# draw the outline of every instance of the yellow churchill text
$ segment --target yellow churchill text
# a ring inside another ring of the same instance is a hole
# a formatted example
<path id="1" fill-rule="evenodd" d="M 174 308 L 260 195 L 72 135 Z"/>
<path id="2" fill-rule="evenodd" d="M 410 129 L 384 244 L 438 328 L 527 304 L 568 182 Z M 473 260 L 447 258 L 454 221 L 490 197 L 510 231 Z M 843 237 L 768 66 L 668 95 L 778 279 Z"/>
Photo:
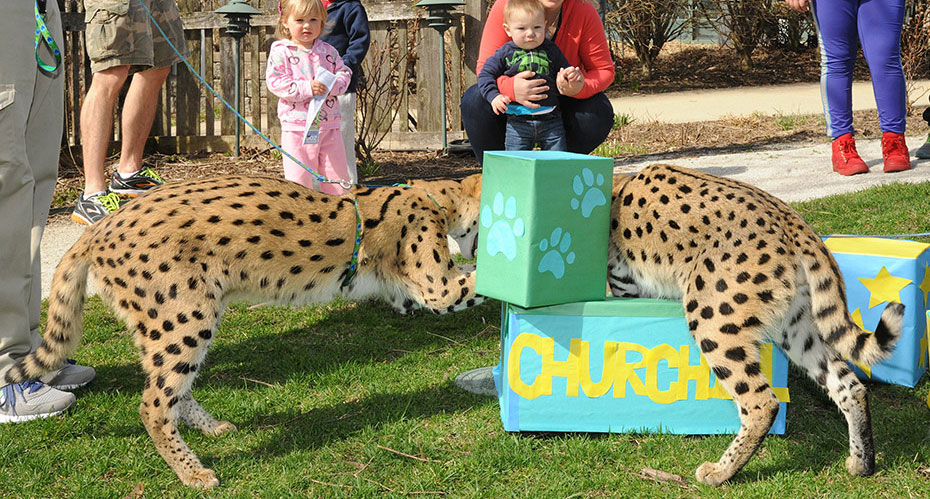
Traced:
<path id="1" fill-rule="evenodd" d="M 552 395 L 553 377 L 566 378 L 566 397 L 577 397 L 581 393 L 591 398 L 604 396 L 613 389 L 613 398 L 626 398 L 628 385 L 634 394 L 649 397 L 653 402 L 665 404 L 688 399 L 688 382 L 695 381 L 695 400 L 720 399 L 732 399 L 718 382 L 710 383 L 710 369 L 702 356 L 699 365 L 689 364 L 690 345 L 682 345 L 678 348 L 665 344 L 650 348 L 634 343 L 607 341 L 603 343 L 603 365 L 595 366 L 594 373 L 601 372 L 598 381 L 592 379 L 590 342 L 575 338 L 571 339 L 567 360 L 557 361 L 554 357 L 554 339 L 530 333 L 521 333 L 514 340 L 509 353 L 507 379 L 510 387 L 518 396 L 528 399 Z M 526 349 L 530 349 L 541 358 L 541 371 L 528 385 L 521 377 L 520 360 Z M 773 345 L 765 342 L 760 348 L 762 371 L 768 380 L 772 380 Z M 664 362 L 668 369 L 676 369 L 679 376 L 666 387 L 658 386 L 659 362 Z M 780 402 L 789 402 L 788 389 L 784 387 L 772 387 Z M 637 373 L 636 369 L 645 369 L 644 377 Z"/>

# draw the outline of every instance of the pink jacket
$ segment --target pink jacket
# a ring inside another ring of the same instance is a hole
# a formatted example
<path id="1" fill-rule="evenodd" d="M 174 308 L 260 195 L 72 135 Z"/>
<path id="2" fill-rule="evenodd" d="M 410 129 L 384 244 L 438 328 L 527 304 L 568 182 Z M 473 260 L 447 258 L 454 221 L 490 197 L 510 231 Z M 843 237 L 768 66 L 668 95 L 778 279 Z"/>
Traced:
<path id="1" fill-rule="evenodd" d="M 269 91 L 280 98 L 277 111 L 282 130 L 287 131 L 304 131 L 309 103 L 313 96 L 310 83 L 315 79 L 315 75 L 321 67 L 337 75 L 337 77 L 319 113 L 318 120 L 320 129 L 338 129 L 340 125 L 340 116 L 337 96 L 345 93 L 351 78 L 351 71 L 343 62 L 335 48 L 318 39 L 309 51 L 288 40 L 279 40 L 273 43 L 270 50 L 266 71 L 266 81 Z"/>

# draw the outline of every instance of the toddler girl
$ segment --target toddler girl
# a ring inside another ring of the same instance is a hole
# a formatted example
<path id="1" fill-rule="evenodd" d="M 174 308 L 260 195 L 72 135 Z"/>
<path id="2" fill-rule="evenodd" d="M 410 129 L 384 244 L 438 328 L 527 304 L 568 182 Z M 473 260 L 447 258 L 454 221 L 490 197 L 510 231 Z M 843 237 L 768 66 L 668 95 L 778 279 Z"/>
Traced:
<path id="1" fill-rule="evenodd" d="M 341 135 L 338 96 L 346 91 L 351 78 L 351 71 L 343 62 L 335 48 L 318 39 L 324 27 L 327 15 L 321 0 L 282 0 L 279 4 L 280 19 L 276 30 L 279 40 L 273 43 L 269 54 L 266 75 L 267 86 L 272 93 L 279 97 L 278 114 L 281 124 L 283 149 L 306 166 L 331 180 L 350 181 L 344 146 Z M 301 166 L 285 156 L 284 161 L 285 178 L 328 194 L 343 194 L 347 192 L 339 183 L 321 183 Z M 313 97 L 326 95 L 309 133 L 309 143 L 305 144 L 306 121 Z M 319 78 L 327 72 L 334 74 L 335 78 L 328 93 L 326 86 Z"/>

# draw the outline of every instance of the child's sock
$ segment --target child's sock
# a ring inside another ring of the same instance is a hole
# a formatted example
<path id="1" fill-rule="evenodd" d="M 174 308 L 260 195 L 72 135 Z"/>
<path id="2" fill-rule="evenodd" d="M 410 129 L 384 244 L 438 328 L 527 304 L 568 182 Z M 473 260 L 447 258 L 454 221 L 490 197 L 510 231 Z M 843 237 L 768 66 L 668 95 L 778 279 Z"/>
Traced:
<path id="1" fill-rule="evenodd" d="M 105 189 L 104 191 L 101 191 L 87 194 L 86 192 L 82 197 L 83 200 L 87 200 L 93 197 L 98 195 L 102 195 L 106 193 Z"/>
<path id="2" fill-rule="evenodd" d="M 117 172 L 121 179 L 126 180 L 133 176 L 134 175 L 140 172 L 142 170 L 140 167 L 140 169 L 130 173 L 127 173 Z"/>

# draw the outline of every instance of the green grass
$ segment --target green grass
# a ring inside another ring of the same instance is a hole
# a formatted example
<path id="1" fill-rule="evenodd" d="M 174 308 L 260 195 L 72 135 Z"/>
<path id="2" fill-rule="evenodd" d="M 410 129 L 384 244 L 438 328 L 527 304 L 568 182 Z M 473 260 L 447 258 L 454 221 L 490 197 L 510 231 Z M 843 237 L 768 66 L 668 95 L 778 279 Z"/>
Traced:
<path id="1" fill-rule="evenodd" d="M 830 401 L 798 372 L 791 370 L 787 434 L 768 438 L 742 472 L 720 490 L 696 484 L 692 473 L 703 461 L 715 461 L 730 443 L 731 436 L 624 435 L 537 433 L 513 434 L 503 431 L 496 400 L 465 393 L 452 384 L 457 373 L 498 362 L 499 303 L 492 301 L 469 311 L 447 316 L 399 316 L 384 306 L 341 302 L 305 309 L 233 306 L 228 312 L 193 392 L 199 401 L 217 417 L 235 422 L 240 432 L 222 437 L 207 437 L 183 427 L 182 435 L 207 466 L 214 468 L 223 485 L 207 495 L 218 497 L 373 496 L 386 493 L 491 497 L 646 496 L 829 497 L 924 496 L 930 476 L 930 419 L 925 401 L 929 384 L 924 380 L 914 389 L 877 384 L 870 387 L 879 472 L 871 478 L 851 478 L 842 466 L 847 453 L 846 423 Z M 142 381 L 130 335 L 95 297 L 87 304 L 84 341 L 75 358 L 98 369 L 98 380 L 78 393 L 78 404 L 64 416 L 24 424 L 0 426 L 0 491 L 4 497 L 197 497 L 199 493 L 183 486 L 156 452 L 137 415 Z M 894 185 L 795 205 L 819 233 L 844 232 L 893 233 L 930 231 L 930 183 L 914 185 Z M 646 466 L 685 477 L 688 487 L 650 481 L 638 476 Z"/>
<path id="2" fill-rule="evenodd" d="M 774 117 L 775 123 L 777 127 L 784 131 L 789 131 L 797 129 L 817 119 L 817 116 L 808 115 L 804 115 L 796 113 L 791 113 L 787 114 L 779 112 Z"/>
<path id="3" fill-rule="evenodd" d="M 647 152 L 646 146 L 640 144 L 623 142 L 615 139 L 608 138 L 590 153 L 593 155 L 612 158 L 618 156 L 632 154 L 643 154 Z"/>

